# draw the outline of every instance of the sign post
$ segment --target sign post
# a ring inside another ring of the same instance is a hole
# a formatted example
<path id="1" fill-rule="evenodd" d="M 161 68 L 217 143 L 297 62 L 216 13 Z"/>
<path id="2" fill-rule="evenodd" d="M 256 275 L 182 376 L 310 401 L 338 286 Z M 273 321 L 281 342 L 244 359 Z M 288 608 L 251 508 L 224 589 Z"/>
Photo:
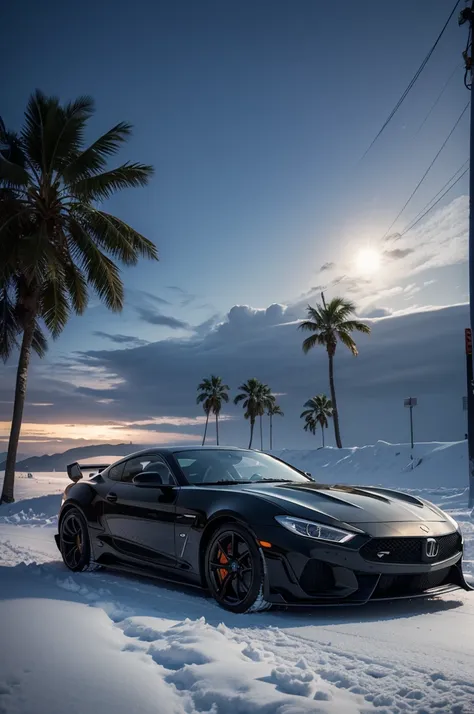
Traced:
<path id="1" fill-rule="evenodd" d="M 404 406 L 410 409 L 410 427 L 411 445 L 411 449 L 413 453 L 414 443 L 413 420 L 413 409 L 417 404 L 417 397 L 410 397 L 404 400 Z M 413 459 L 413 454 L 412 457 Z"/>
<path id="2" fill-rule="evenodd" d="M 413 451 L 414 442 L 413 441 L 413 407 L 416 407 L 418 404 L 418 399 L 415 397 L 408 397 L 408 399 L 405 399 L 403 403 L 404 406 L 410 408 L 410 430 L 411 450 Z"/>
<path id="3" fill-rule="evenodd" d="M 472 332 L 471 328 L 465 328 L 465 335 L 466 370 L 467 388 L 467 423 L 468 445 L 469 473 L 469 507 L 474 507 L 474 414 L 474 405 L 473 364 L 472 349 L 473 345 L 472 340 Z"/>

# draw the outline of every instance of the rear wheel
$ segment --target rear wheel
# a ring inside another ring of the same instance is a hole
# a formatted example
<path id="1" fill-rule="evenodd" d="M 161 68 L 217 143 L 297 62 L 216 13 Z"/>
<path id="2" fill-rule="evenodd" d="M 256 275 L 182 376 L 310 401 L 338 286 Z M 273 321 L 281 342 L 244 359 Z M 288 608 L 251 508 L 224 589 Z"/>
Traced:
<path id="1" fill-rule="evenodd" d="M 263 556 L 255 541 L 254 537 L 245 529 L 237 524 L 221 526 L 212 537 L 208 545 L 205 558 L 206 578 L 208 587 L 212 595 L 219 604 L 226 609 L 236 613 L 252 612 L 265 610 L 272 606 L 263 598 L 263 590 L 265 575 Z"/>
<path id="2" fill-rule="evenodd" d="M 96 569 L 91 562 L 91 556 L 90 541 L 86 522 L 81 512 L 77 508 L 72 508 L 66 512 L 60 523 L 60 549 L 63 560 L 66 566 L 71 570 L 77 572 Z"/>

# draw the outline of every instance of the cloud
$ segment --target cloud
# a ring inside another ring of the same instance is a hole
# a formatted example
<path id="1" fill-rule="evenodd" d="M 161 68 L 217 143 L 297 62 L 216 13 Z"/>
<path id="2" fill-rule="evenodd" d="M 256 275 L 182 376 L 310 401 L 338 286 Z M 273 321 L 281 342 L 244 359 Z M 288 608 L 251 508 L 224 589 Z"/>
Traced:
<path id="1" fill-rule="evenodd" d="M 230 385 L 233 395 L 240 383 L 254 376 L 269 384 L 276 394 L 286 416 L 274 425 L 276 447 L 313 447 L 316 442 L 302 430 L 299 418 L 302 405 L 312 394 L 329 391 L 327 354 L 324 349 L 316 349 L 305 357 L 301 348 L 303 336 L 299 330 L 294 308 L 275 303 L 264 310 L 240 305 L 230 309 L 226 319 L 205 335 L 158 341 L 137 349 L 93 350 L 74 358 L 87 369 L 84 374 L 101 374 L 101 383 L 84 386 L 70 383 L 66 370 L 60 378 L 51 379 L 46 369 L 39 380 L 36 366 L 31 375 L 28 398 L 33 402 L 53 402 L 55 406 L 45 411 L 25 409 L 25 424 L 37 424 L 44 419 L 41 429 L 29 429 L 27 436 L 32 439 L 61 438 L 59 432 L 48 430 L 48 425 L 74 423 L 76 429 L 67 433 L 67 439 L 116 435 L 116 440 L 154 439 L 159 444 L 173 439 L 188 440 L 201 433 L 203 412 L 196 403 L 196 386 L 207 374 L 218 374 Z M 382 308 L 372 307 L 372 314 L 385 319 L 367 319 L 372 328 L 372 335 L 356 335 L 360 356 L 354 359 L 342 345 L 338 346 L 335 362 L 335 375 L 344 444 L 364 444 L 383 439 L 396 442 L 408 440 L 409 430 L 402 399 L 411 394 L 419 398 L 416 419 L 416 438 L 420 440 L 462 440 L 465 430 L 461 399 L 465 392 L 465 359 L 463 349 L 463 331 L 469 320 L 468 306 L 461 305 L 447 308 L 432 308 L 410 314 L 382 315 Z M 222 443 L 244 445 L 248 437 L 248 424 L 243 418 L 242 410 L 230 403 L 223 408 L 223 415 L 234 417 L 223 422 L 220 432 Z M 0 400 L 11 398 L 12 382 L 0 386 Z M 0 418 L 7 422 L 10 417 L 11 405 L 0 406 Z M 265 436 L 269 430 L 265 420 Z"/>
<path id="2" fill-rule="evenodd" d="M 182 308 L 187 306 L 197 299 L 198 296 L 194 294 L 189 292 L 178 286 L 167 286 L 167 289 L 178 294 L 181 298 L 180 304 Z"/>
<path id="3" fill-rule="evenodd" d="M 172 329 L 184 329 L 189 330 L 190 328 L 187 322 L 178 319 L 171 316 L 165 315 L 158 310 L 145 307 L 137 307 L 135 309 L 141 320 L 150 324 L 168 327 Z"/>
<path id="4" fill-rule="evenodd" d="M 216 313 L 209 318 L 193 328 L 195 335 L 203 337 L 206 335 L 219 324 L 219 320 L 221 319 L 221 315 Z"/>
<path id="5" fill-rule="evenodd" d="M 414 252 L 414 248 L 407 248 L 403 249 L 384 250 L 383 255 L 391 259 L 398 260 L 402 259 Z"/>
<path id="6" fill-rule="evenodd" d="M 368 311 L 363 313 L 362 316 L 368 318 L 376 318 L 387 317 L 391 315 L 393 311 L 389 308 L 383 307 L 378 308 L 374 308 Z"/>
<path id="7" fill-rule="evenodd" d="M 320 268 L 320 272 L 331 270 L 335 267 L 335 263 L 333 262 L 325 262 Z"/>
<path id="8" fill-rule="evenodd" d="M 98 331 L 94 331 L 93 335 L 107 339 L 111 341 L 116 344 L 127 344 L 133 347 L 143 346 L 150 343 L 148 341 L 143 339 L 132 336 L 119 334 L 111 334 L 106 332 Z"/>
<path id="9" fill-rule="evenodd" d="M 135 291 L 138 293 L 142 296 L 151 301 L 161 305 L 171 305 L 171 303 L 167 300 L 161 297 L 146 291 L 141 290 L 139 291 Z"/>
<path id="10" fill-rule="evenodd" d="M 345 251 L 349 256 L 346 261 L 337 263 L 339 274 L 324 288 L 329 297 L 339 294 L 349 296 L 359 307 L 365 313 L 378 304 L 385 304 L 390 297 L 390 303 L 386 306 L 395 311 L 401 307 L 399 300 L 406 300 L 405 283 L 418 283 L 412 290 L 412 295 L 424 287 L 423 273 L 466 262 L 468 251 L 468 220 L 469 209 L 467 196 L 461 196 L 432 212 L 421 222 L 405 233 L 394 233 L 373 244 L 373 248 L 381 253 L 381 268 L 368 277 L 358 274 L 355 256 L 349 251 Z M 311 296 L 311 291 L 306 291 L 298 298 L 297 303 Z"/>

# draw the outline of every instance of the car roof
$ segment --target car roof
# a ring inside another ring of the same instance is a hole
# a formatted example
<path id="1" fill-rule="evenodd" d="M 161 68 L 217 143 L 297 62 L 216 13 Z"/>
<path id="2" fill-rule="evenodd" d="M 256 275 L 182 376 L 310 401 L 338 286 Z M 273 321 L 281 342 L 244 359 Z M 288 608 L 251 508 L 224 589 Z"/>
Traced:
<path id="1" fill-rule="evenodd" d="M 159 447 L 154 447 L 145 449 L 137 453 L 173 453 L 181 451 L 208 451 L 219 450 L 226 451 L 230 450 L 243 451 L 248 451 L 250 450 L 239 447 L 229 446 L 205 445 L 206 446 L 198 445 L 188 445 L 174 445 Z"/>
<path id="2" fill-rule="evenodd" d="M 239 447 L 230 446 L 204 445 L 171 445 L 160 447 L 150 447 L 137 451 L 131 452 L 114 462 L 115 465 L 129 459 L 143 455 L 152 454 L 172 454 L 180 452 L 193 451 L 214 451 L 218 450 L 225 451 L 229 451 L 229 450 L 246 452 L 251 451 L 258 451 L 254 449 L 247 449 Z"/>

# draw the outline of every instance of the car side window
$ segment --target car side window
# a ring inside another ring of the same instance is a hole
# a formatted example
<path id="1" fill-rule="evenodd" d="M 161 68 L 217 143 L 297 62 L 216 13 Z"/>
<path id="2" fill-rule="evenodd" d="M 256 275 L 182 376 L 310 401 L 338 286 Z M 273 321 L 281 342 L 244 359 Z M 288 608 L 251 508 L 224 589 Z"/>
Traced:
<path id="1" fill-rule="evenodd" d="M 122 473 L 124 469 L 124 462 L 121 463 L 114 466 L 113 466 L 108 470 L 107 475 L 108 478 L 115 481 L 120 481 L 122 476 Z"/>
<path id="2" fill-rule="evenodd" d="M 162 478 L 162 484 L 174 485 L 176 482 L 174 477 L 170 469 L 160 456 L 156 454 L 150 454 L 148 455 L 141 455 L 125 462 L 125 467 L 122 476 L 122 481 L 131 482 L 136 475 L 144 471 L 151 471 L 155 470 L 159 472 Z"/>

